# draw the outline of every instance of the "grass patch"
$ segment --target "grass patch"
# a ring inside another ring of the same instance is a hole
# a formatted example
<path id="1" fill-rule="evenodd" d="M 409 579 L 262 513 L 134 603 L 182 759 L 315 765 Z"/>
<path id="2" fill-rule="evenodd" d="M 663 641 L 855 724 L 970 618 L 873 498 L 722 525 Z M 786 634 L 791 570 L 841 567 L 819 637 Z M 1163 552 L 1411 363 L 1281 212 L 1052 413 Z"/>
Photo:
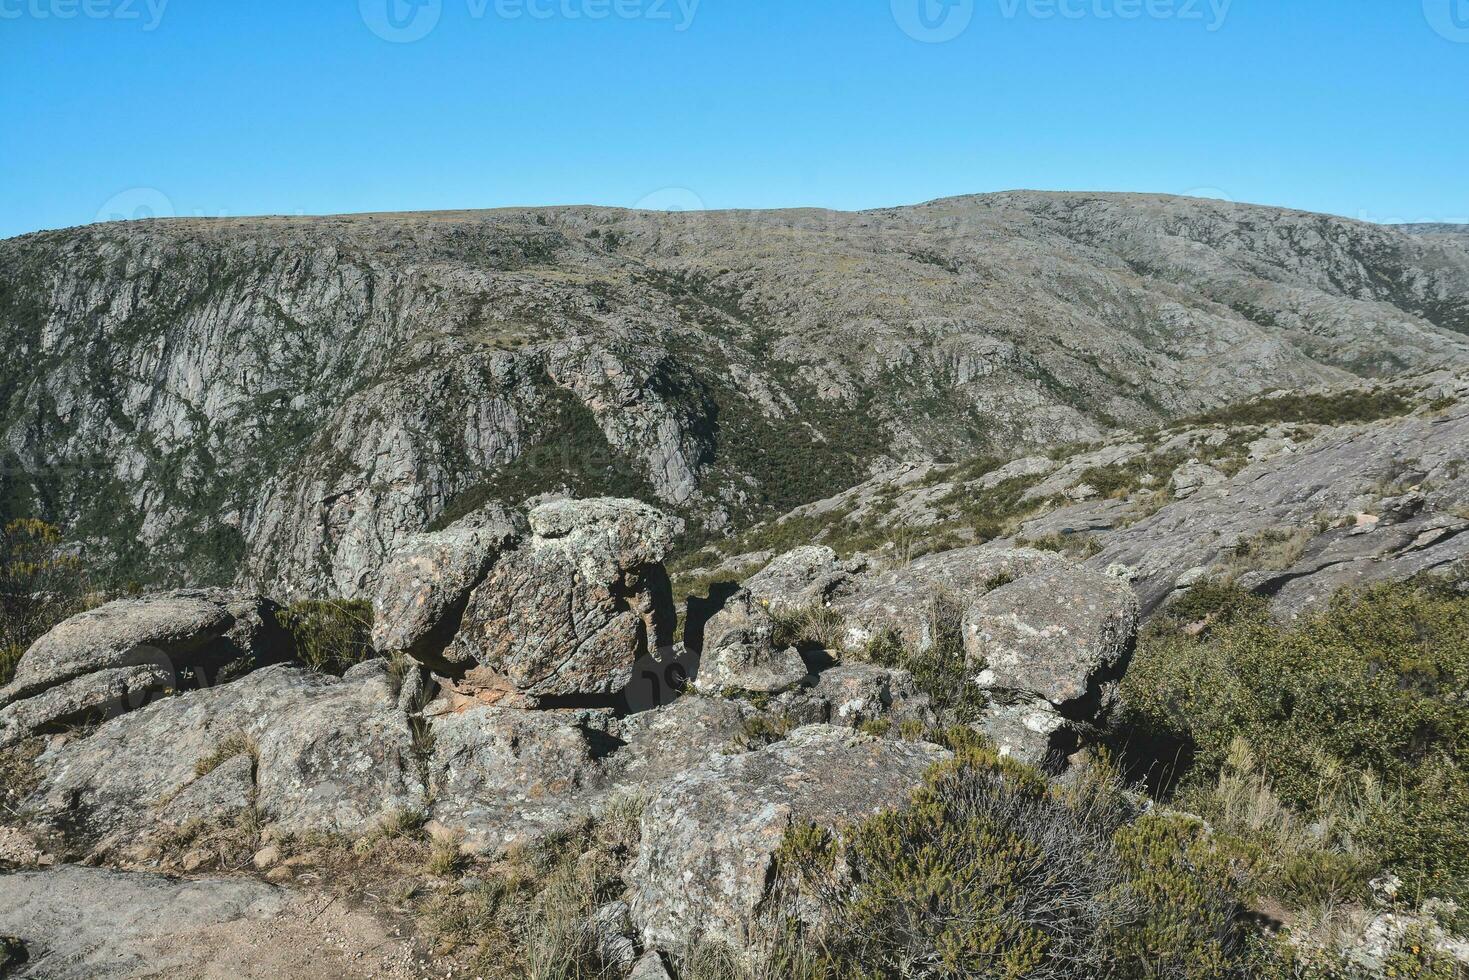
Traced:
<path id="1" fill-rule="evenodd" d="M 372 603 L 362 600 L 307 600 L 294 603 L 276 614 L 279 625 L 290 634 L 297 659 L 310 669 L 320 673 L 340 675 L 352 666 L 378 657 L 370 642 L 373 623 Z"/>

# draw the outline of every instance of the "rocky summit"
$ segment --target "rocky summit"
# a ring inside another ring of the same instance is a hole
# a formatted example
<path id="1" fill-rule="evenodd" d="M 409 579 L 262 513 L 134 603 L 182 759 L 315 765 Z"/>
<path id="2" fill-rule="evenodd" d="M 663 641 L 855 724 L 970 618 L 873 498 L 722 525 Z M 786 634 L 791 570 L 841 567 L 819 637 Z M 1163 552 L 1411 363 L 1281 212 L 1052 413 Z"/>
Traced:
<path id="1" fill-rule="evenodd" d="M 805 211 L 662 214 L 579 208 L 329 218 L 148 221 L 36 234 L 0 243 L 0 452 L 0 975 L 22 977 L 484 977 L 679 980 L 1014 978 L 1458 977 L 1469 971 L 1469 712 L 1469 255 L 1461 228 L 1384 228 L 1297 212 L 1155 196 L 1008 193 L 856 214 Z"/>

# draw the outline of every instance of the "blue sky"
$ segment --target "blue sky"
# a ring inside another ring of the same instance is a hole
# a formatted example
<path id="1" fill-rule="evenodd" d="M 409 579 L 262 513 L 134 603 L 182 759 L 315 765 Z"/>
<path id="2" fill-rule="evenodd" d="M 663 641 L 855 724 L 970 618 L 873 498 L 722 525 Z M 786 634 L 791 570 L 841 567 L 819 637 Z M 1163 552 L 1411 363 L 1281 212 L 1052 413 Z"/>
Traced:
<path id="1" fill-rule="evenodd" d="M 564 203 L 690 207 L 875 207 L 1006 188 L 1161 191 L 1291 206 L 1374 220 L 1469 220 L 1469 0 L 309 0 L 0 0 L 0 237 L 120 214 L 226 215 L 428 209 Z"/>

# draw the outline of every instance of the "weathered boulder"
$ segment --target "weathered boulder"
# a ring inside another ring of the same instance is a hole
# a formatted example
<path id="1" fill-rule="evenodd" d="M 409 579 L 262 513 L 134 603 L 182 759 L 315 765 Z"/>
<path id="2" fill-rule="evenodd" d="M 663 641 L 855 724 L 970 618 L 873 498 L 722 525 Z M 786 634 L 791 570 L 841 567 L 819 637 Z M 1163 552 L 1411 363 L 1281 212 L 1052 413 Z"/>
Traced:
<path id="1" fill-rule="evenodd" d="M 661 564 L 683 523 L 637 501 L 602 499 L 581 501 L 561 500 L 541 505 L 529 514 L 533 537 L 515 551 L 504 554 L 472 594 L 447 658 L 455 662 L 475 665 L 467 675 L 474 686 L 511 693 L 532 703 L 549 698 L 615 694 L 628 686 L 635 662 L 655 649 L 671 645 L 676 616 L 667 574 Z"/>
<path id="2" fill-rule="evenodd" d="M 363 665 L 339 680 L 286 666 L 269 667 L 222 686 L 167 698 L 107 722 L 87 738 L 72 740 L 47 750 L 36 761 L 42 783 L 23 805 L 38 824 L 63 831 L 72 842 L 103 853 L 134 845 L 147 831 L 196 818 L 223 817 L 246 795 L 269 832 L 363 832 L 389 810 L 421 807 L 424 796 L 407 719 L 397 709 L 394 687 L 383 665 Z M 196 808 L 177 804 L 181 796 L 195 801 Z M 230 762 L 244 754 L 250 762 Z"/>
<path id="3" fill-rule="evenodd" d="M 218 590 L 182 590 L 134 599 L 119 600 L 69 618 L 36 641 L 21 658 L 12 683 L 0 690 L 0 746 L 31 734 L 59 730 L 77 722 L 109 717 L 137 708 L 164 690 L 211 683 L 223 667 L 242 662 L 251 667 L 289 655 L 288 639 L 275 620 L 275 604 L 261 597 Z"/>
<path id="4" fill-rule="evenodd" d="M 850 595 L 834 600 L 831 605 L 846 621 L 845 645 L 848 650 L 857 650 L 886 632 L 893 632 L 902 643 L 914 649 L 927 649 L 933 642 L 933 608 L 936 600 L 947 602 L 962 610 L 968 603 L 998 584 L 1044 569 L 1068 567 L 1071 562 L 1054 553 L 1025 548 L 978 546 L 923 556 L 906 565 L 863 578 Z"/>
<path id="5" fill-rule="evenodd" d="M 501 553 L 518 542 L 526 530 L 523 517 L 497 505 L 489 505 L 440 531 L 414 536 L 387 560 L 378 577 L 373 601 L 374 613 L 373 645 L 378 650 L 404 652 L 441 670 L 450 668 L 442 655 L 453 638 L 472 590 L 480 583 Z"/>
<path id="6" fill-rule="evenodd" d="M 809 670 L 795 648 L 779 648 L 774 639 L 775 623 L 764 607 L 756 602 L 749 592 L 744 591 L 734 597 L 705 624 L 702 651 L 694 686 L 702 692 L 736 690 L 763 693 L 779 692 L 807 679 Z"/>
<path id="7" fill-rule="evenodd" d="M 1078 747 L 1080 734 L 1072 722 L 1060 714 L 1053 705 L 1043 699 L 1021 694 L 1010 703 L 992 703 L 979 719 L 979 727 L 998 749 L 1000 754 L 1039 768 L 1055 771 L 1063 769 L 1066 758 Z"/>
<path id="8" fill-rule="evenodd" d="M 1173 471 L 1171 479 L 1174 489 L 1174 496 L 1178 499 L 1185 499 L 1202 489 L 1224 483 L 1228 478 L 1224 473 L 1210 465 L 1191 460 L 1179 466 Z"/>
<path id="9" fill-rule="evenodd" d="M 430 763 L 431 817 L 444 828 L 464 831 L 471 846 L 487 849 L 553 831 L 586 809 L 606 783 L 599 761 L 618 745 L 607 730 L 613 719 L 609 711 L 536 711 L 494 706 L 482 706 L 432 719 L 433 753 Z"/>
<path id="10" fill-rule="evenodd" d="M 265 921 L 282 912 L 289 896 L 272 886 L 242 877 L 182 881 L 155 874 L 133 873 L 67 865 L 45 870 L 0 876 L 0 935 L 15 935 L 24 941 L 28 959 L 19 975 L 52 980 L 93 980 L 141 976 L 191 976 L 199 965 L 190 947 L 196 947 L 202 930 L 244 920 Z"/>
<path id="11" fill-rule="evenodd" d="M 790 825 L 810 821 L 829 827 L 850 823 L 877 812 L 904 804 L 930 764 L 949 755 L 937 746 L 875 738 L 827 726 L 810 726 L 771 746 L 745 755 L 719 755 L 668 783 L 646 806 L 641 820 L 643 845 L 629 878 L 634 916 L 649 947 L 680 950 L 696 939 L 722 940 L 738 948 L 748 944 L 761 906 L 769 893 L 774 855 Z"/>
<path id="12" fill-rule="evenodd" d="M 802 724 L 825 724 L 853 728 L 875 721 L 931 723 L 934 719 L 929 698 L 919 692 L 910 672 L 865 664 L 846 664 L 832 667 L 815 676 L 814 683 L 781 694 L 771 701 L 768 709 L 772 714 L 789 717 Z"/>
<path id="13" fill-rule="evenodd" d="M 607 710 L 544 711 L 481 705 L 456 714 L 434 715 L 431 720 L 434 746 L 430 762 L 431 816 L 441 828 L 463 831 L 470 847 L 489 851 L 508 843 L 543 836 L 594 810 L 618 793 L 646 794 L 733 743 L 751 709 L 731 700 L 687 696 L 665 707 L 619 719 Z"/>
<path id="14" fill-rule="evenodd" d="M 814 546 L 801 546 L 774 559 L 763 569 L 742 583 L 750 594 L 773 612 L 826 605 L 834 598 L 849 593 L 855 584 L 856 578 L 867 567 L 864 559 L 840 560 L 830 547 Z"/>
<path id="15" fill-rule="evenodd" d="M 1136 633 L 1139 603 L 1128 584 L 1114 577 L 1076 567 L 1038 571 L 997 588 L 972 603 L 964 613 L 963 630 L 966 657 L 980 687 L 997 691 L 1035 694 L 1062 710 L 1085 701 L 1094 704 L 1100 696 L 1099 685 L 1118 678 Z"/>

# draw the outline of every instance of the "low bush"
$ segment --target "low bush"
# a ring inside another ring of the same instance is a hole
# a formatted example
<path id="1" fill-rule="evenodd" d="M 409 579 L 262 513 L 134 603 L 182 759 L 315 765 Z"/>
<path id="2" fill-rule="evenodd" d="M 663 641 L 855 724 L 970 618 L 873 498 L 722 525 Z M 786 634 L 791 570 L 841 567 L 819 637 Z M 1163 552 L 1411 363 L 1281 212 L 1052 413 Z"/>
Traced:
<path id="1" fill-rule="evenodd" d="M 1176 425 L 1266 425 L 1278 423 L 1336 424 L 1365 422 L 1404 415 L 1414 409 L 1414 403 L 1399 393 L 1381 390 L 1350 390 L 1335 393 L 1315 394 L 1294 394 L 1253 400 L 1221 407 L 1180 420 Z"/>
<path id="2" fill-rule="evenodd" d="M 1166 611 L 1145 631 L 1123 685 L 1124 717 L 1129 745 L 1178 745 L 1172 782 L 1195 809 L 1216 808 L 1229 779 L 1256 778 L 1290 814 L 1316 827 L 1317 848 L 1341 858 L 1314 858 L 1271 885 L 1308 899 L 1326 886 L 1302 884 L 1301 874 L 1337 879 L 1333 892 L 1349 864 L 1360 880 L 1377 868 L 1400 874 L 1411 897 L 1469 898 L 1469 787 L 1465 766 L 1469 734 L 1469 596 L 1428 579 L 1340 593 L 1323 611 L 1288 627 L 1271 622 L 1264 604 L 1218 584 Z M 1242 744 L 1252 756 L 1248 768 L 1230 762 Z"/>

